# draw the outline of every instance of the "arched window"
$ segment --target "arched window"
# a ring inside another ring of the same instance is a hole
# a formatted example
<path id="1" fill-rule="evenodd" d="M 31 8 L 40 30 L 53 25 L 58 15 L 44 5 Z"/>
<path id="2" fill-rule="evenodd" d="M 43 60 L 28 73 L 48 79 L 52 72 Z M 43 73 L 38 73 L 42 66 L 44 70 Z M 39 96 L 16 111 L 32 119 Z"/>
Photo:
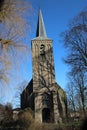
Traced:
<path id="1" fill-rule="evenodd" d="M 43 109 L 45 107 L 49 107 L 50 105 L 50 95 L 48 93 L 44 93 L 42 96 L 42 103 Z"/>
<path id="2" fill-rule="evenodd" d="M 40 46 L 40 55 L 43 55 L 41 56 L 45 55 L 45 46 L 46 45 L 42 44 Z"/>

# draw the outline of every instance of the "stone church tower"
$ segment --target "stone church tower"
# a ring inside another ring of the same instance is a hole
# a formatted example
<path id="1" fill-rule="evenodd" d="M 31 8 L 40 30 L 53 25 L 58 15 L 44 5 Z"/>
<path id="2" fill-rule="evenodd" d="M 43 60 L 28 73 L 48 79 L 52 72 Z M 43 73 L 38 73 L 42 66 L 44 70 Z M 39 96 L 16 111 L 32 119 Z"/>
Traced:
<path id="1" fill-rule="evenodd" d="M 32 80 L 29 83 L 25 90 L 22 92 L 21 97 L 21 108 L 23 108 L 30 107 L 34 112 L 35 116 L 35 120 L 39 122 L 54 122 L 52 123 L 62 122 L 66 115 L 66 95 L 62 88 L 55 82 L 55 76 L 54 61 L 53 54 L 52 39 L 51 39 L 47 37 L 45 28 L 42 15 L 41 10 L 39 11 L 38 22 L 37 27 L 36 38 L 33 39 L 31 43 L 32 55 L 32 60 L 33 76 Z"/>

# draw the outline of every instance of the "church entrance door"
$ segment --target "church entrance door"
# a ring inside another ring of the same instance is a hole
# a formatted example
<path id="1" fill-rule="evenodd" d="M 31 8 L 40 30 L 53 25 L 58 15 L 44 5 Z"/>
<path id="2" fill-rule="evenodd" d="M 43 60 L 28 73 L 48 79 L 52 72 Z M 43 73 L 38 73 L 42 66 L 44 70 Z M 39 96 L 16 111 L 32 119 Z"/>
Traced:
<path id="1" fill-rule="evenodd" d="M 42 113 L 42 122 L 46 122 L 49 123 L 50 121 L 50 109 L 48 108 L 43 108 Z"/>

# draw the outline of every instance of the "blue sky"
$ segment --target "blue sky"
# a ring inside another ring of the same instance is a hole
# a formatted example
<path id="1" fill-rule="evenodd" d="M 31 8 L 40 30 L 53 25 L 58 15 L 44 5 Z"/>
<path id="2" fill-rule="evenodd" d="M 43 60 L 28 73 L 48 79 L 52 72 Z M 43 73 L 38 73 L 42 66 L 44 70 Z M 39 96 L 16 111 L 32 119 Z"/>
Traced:
<path id="1" fill-rule="evenodd" d="M 60 33 L 67 29 L 68 22 L 81 11 L 87 6 L 87 0 L 30 0 L 30 2 L 32 5 L 34 9 L 34 13 L 32 17 L 32 21 L 31 34 L 29 34 L 29 39 L 26 41 L 30 42 L 27 44 L 31 45 L 31 39 L 35 38 L 36 32 L 37 21 L 38 15 L 39 7 L 41 8 L 43 17 L 46 30 L 47 36 L 53 40 L 53 44 L 54 60 L 55 70 L 56 80 L 59 85 L 63 88 L 66 89 L 67 81 L 68 83 L 67 75 L 66 75 L 69 70 L 68 66 L 62 61 L 62 58 L 67 54 L 67 50 L 64 49 L 63 45 L 64 44 L 60 42 L 61 38 L 60 37 Z M 30 51 L 28 60 L 25 65 L 23 62 L 22 71 L 21 70 L 19 74 L 20 75 L 18 78 L 14 78 L 13 82 L 13 86 L 12 84 L 11 87 L 14 86 L 11 90 L 10 88 L 9 95 L 7 95 L 5 102 L 12 102 L 14 105 L 14 100 L 15 90 L 17 89 L 13 88 L 15 87 L 21 83 L 21 82 L 25 80 L 28 82 L 29 82 L 32 77 L 32 62 L 31 53 Z"/>

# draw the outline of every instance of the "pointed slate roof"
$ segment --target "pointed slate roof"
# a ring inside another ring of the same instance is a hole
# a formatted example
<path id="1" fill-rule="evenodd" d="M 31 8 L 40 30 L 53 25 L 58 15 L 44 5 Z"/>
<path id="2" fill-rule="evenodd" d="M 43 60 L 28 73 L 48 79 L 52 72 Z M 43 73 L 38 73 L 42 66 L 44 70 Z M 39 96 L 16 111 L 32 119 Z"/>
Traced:
<path id="1" fill-rule="evenodd" d="M 39 10 L 38 21 L 37 26 L 36 37 L 41 38 L 47 38 L 47 37 L 46 33 L 43 19 L 41 9 Z"/>

